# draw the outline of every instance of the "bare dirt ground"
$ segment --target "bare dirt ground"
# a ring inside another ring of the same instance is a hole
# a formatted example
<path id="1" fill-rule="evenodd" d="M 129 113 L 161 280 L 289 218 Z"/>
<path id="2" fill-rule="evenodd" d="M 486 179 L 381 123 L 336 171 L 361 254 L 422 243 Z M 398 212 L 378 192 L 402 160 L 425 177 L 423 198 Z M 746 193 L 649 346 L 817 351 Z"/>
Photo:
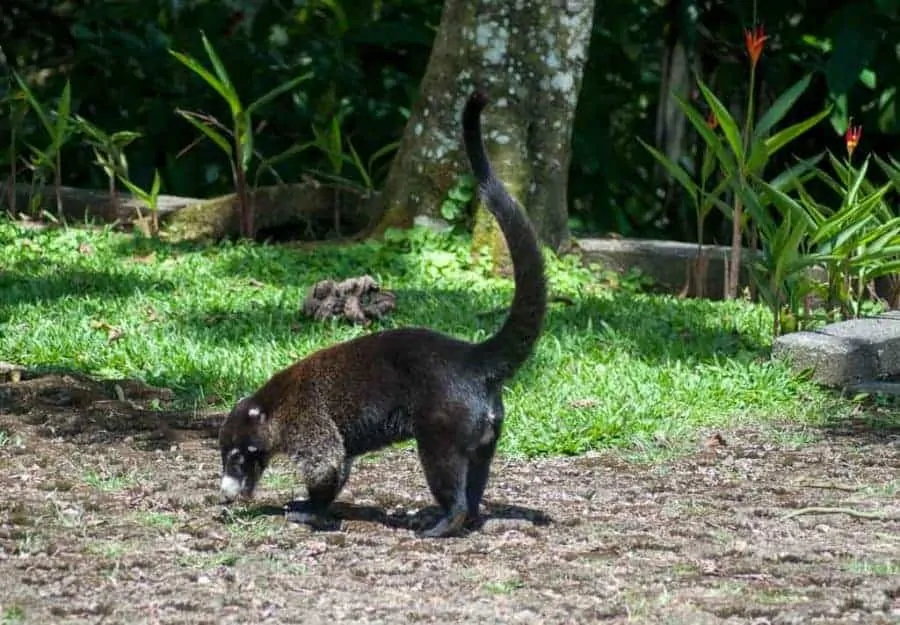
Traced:
<path id="1" fill-rule="evenodd" d="M 303 494 L 285 462 L 275 463 L 254 502 L 225 515 L 216 503 L 219 466 L 214 441 L 215 419 L 189 421 L 182 414 L 142 410 L 155 398 L 165 404 L 168 396 L 140 386 L 102 387 L 73 376 L 51 376 L 0 385 L 0 623 L 617 623 L 753 624 L 900 623 L 900 435 L 895 424 L 875 430 L 865 423 L 847 423 L 839 430 L 748 429 L 704 434 L 691 454 L 655 464 L 628 462 L 615 453 L 532 461 L 499 459 L 487 495 L 487 520 L 481 530 L 453 540 L 417 539 L 414 530 L 435 520 L 432 503 L 411 449 L 392 450 L 360 461 L 337 507 L 340 529 L 316 532 L 283 520 L 281 505 Z M 847 509 L 841 512 L 787 513 L 812 506 Z"/>

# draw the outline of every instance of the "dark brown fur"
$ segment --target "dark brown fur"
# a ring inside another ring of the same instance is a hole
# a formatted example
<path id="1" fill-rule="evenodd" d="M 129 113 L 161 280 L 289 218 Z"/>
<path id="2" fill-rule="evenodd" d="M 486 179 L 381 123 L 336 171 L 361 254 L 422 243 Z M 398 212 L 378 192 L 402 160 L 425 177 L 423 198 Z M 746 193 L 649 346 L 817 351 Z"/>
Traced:
<path id="1" fill-rule="evenodd" d="M 411 328 L 379 332 L 323 349 L 279 372 L 251 396 L 237 403 L 223 424 L 219 439 L 223 464 L 222 492 L 226 500 L 251 495 L 272 454 L 288 454 L 296 464 L 310 494 L 303 510 L 294 514 L 294 519 L 312 522 L 322 517 L 345 483 L 353 457 L 398 441 L 415 438 L 428 485 L 445 515 L 425 536 L 444 536 L 459 533 L 467 519 L 476 519 L 503 421 L 502 386 L 530 356 L 541 331 L 546 308 L 546 289 L 542 258 L 530 221 L 493 172 L 482 142 L 480 115 L 488 100 L 477 92 L 468 99 L 463 115 L 464 144 L 484 203 L 498 221 L 508 244 L 514 267 L 516 291 L 508 317 L 498 333 L 481 343 L 469 343 L 427 329 Z"/>

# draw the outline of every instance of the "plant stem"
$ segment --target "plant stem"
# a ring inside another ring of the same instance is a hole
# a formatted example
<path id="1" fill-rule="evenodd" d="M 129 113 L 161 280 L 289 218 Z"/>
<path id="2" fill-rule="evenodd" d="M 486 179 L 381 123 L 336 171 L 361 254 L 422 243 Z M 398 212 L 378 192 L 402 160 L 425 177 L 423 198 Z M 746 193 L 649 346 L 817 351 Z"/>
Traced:
<path id="1" fill-rule="evenodd" d="M 17 213 L 16 208 L 17 197 L 16 196 L 16 185 L 17 163 L 15 146 L 16 140 L 16 125 L 12 123 L 10 139 L 10 181 L 8 189 L 9 199 L 9 207 L 11 216 L 15 217 Z"/>
<path id="2" fill-rule="evenodd" d="M 62 207 L 61 192 L 61 150 L 56 151 L 56 165 L 54 173 L 55 199 L 56 198 L 57 211 L 58 217 L 62 223 L 65 223 Z"/>
<path id="3" fill-rule="evenodd" d="M 728 299 L 735 299 L 737 295 L 740 275 L 743 227 L 743 205 L 739 197 L 735 197 L 732 219 L 733 224 L 732 233 L 732 241 L 731 258 L 727 283 L 728 289 L 724 296 Z M 744 154 L 747 155 L 753 114 L 753 105 L 755 78 L 755 65 L 751 62 L 750 80 L 748 91 L 748 101 L 743 134 L 743 146 Z M 738 183 L 742 188 L 746 183 L 746 173 L 742 165 L 738 171 Z"/>
<path id="4" fill-rule="evenodd" d="M 246 175 L 241 165 L 242 161 L 242 157 L 240 145 L 235 140 L 235 157 L 233 165 L 234 171 L 235 185 L 238 198 L 241 216 L 241 232 L 243 237 L 251 239 L 255 236 L 254 212 L 248 192 L 247 187 Z"/>

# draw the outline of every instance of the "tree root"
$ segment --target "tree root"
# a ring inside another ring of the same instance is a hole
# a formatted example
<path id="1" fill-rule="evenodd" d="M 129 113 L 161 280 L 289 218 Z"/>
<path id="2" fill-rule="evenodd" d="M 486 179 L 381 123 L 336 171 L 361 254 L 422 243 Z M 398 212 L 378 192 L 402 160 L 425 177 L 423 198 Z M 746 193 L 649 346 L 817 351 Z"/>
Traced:
<path id="1" fill-rule="evenodd" d="M 894 520 L 894 516 L 877 512 L 869 512 L 843 507 L 808 507 L 793 510 L 781 516 L 784 520 L 808 514 L 843 514 L 858 518 L 876 520 Z"/>

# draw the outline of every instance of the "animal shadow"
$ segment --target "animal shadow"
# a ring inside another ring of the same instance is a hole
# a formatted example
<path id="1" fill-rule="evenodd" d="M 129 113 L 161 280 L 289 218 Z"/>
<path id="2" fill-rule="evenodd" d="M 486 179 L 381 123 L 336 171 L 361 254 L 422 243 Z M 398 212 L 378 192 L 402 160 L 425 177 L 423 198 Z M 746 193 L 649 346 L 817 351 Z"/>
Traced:
<path id="1" fill-rule="evenodd" d="M 248 520 L 265 516 L 274 517 L 282 517 L 289 522 L 306 525 L 314 531 L 329 532 L 341 531 L 345 522 L 360 522 L 378 524 L 393 529 L 421 532 L 433 526 L 442 517 L 442 512 L 438 506 L 429 506 L 413 512 L 400 508 L 388 512 L 380 507 L 342 502 L 336 502 L 331 505 L 327 518 L 314 520 L 305 515 L 306 501 L 300 500 L 291 502 L 281 507 L 270 505 L 250 506 L 241 511 L 233 513 L 233 518 Z M 484 502 L 481 517 L 475 521 L 467 523 L 466 532 L 481 530 L 492 524 L 518 527 L 525 524 L 532 526 L 547 526 L 553 522 L 553 518 L 540 510 L 509 504 L 493 504 Z"/>

